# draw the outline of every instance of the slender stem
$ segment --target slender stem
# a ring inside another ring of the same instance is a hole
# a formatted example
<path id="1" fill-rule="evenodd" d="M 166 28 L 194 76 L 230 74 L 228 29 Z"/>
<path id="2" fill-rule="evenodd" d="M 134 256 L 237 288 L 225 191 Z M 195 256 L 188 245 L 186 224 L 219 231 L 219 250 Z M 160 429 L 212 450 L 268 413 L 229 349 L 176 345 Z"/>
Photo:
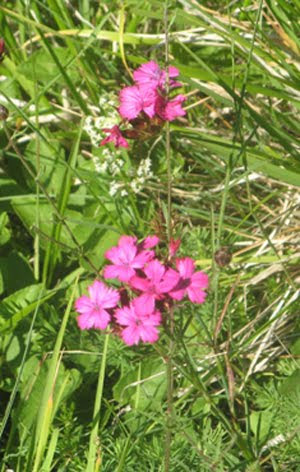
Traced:
<path id="1" fill-rule="evenodd" d="M 97 438 L 100 420 L 100 413 L 105 373 L 106 362 L 108 346 L 109 339 L 109 335 L 107 333 L 104 337 L 104 343 L 103 350 L 102 359 L 99 372 L 97 389 L 95 399 L 93 417 L 93 425 L 90 437 L 88 458 L 88 462 L 86 472 L 94 472 L 98 471 L 101 463 L 100 455 L 96 456 L 99 449 Z"/>
<path id="2" fill-rule="evenodd" d="M 166 431 L 165 442 L 165 447 L 164 468 L 165 472 L 170 472 L 171 447 L 173 424 L 174 407 L 173 404 L 173 389 L 174 385 L 173 370 L 173 363 L 172 359 L 175 345 L 173 336 L 174 332 L 174 311 L 171 307 L 169 314 L 169 321 L 170 338 L 168 351 L 168 355 L 166 361 L 167 393 Z M 170 135 L 170 126 L 168 121 L 166 124 L 166 149 L 167 171 L 167 237 L 169 244 L 172 236 L 172 179 L 171 158 Z M 166 94 L 168 97 L 169 91 L 169 75 L 168 71 L 169 61 L 169 49 L 168 26 L 168 0 L 165 1 L 164 18 L 165 42 L 165 59 L 166 81 Z"/>
<path id="3" fill-rule="evenodd" d="M 168 356 L 166 362 L 167 389 L 167 402 L 166 425 L 165 448 L 165 455 L 164 459 L 165 461 L 164 468 L 165 472 L 169 472 L 170 470 L 171 448 L 174 412 L 173 397 L 174 380 L 173 373 L 173 361 L 172 361 L 174 350 L 175 344 L 172 338 L 170 338 Z M 174 330 L 174 313 L 172 307 L 169 314 L 169 327 L 172 337 Z"/>
<path id="4" fill-rule="evenodd" d="M 167 233 L 168 241 L 170 242 L 172 230 L 172 215 L 171 217 L 172 209 L 172 183 L 171 160 L 170 135 L 170 125 L 167 120 L 165 129 L 166 143 L 166 150 L 167 172 Z M 168 26 L 168 0 L 165 1 L 164 19 L 165 41 L 165 59 L 166 81 L 166 92 L 167 98 L 169 93 L 169 73 L 168 69 L 169 63 L 169 49 Z"/>

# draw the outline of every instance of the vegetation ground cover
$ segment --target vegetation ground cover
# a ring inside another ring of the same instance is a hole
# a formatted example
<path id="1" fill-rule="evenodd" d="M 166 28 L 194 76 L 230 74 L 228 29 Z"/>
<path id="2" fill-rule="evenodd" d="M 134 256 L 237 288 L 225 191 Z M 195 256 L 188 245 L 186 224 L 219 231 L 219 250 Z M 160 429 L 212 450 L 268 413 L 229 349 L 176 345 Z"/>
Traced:
<path id="1" fill-rule="evenodd" d="M 0 113 L 0 347 L 1 471 L 142 471 L 300 471 L 299 263 L 300 169 L 299 160 L 300 52 L 299 29 L 300 1 L 268 0 L 205 1 L 189 0 L 107 2 L 42 0 L 9 0 L 0 4 Z M 97 330 L 79 331 L 74 302 L 96 278 L 102 277 L 106 251 L 117 243 L 121 235 L 135 236 L 140 240 L 155 233 L 161 239 L 160 251 L 167 251 L 168 238 L 181 239 L 179 257 L 191 256 L 211 280 L 206 301 L 201 306 L 182 300 L 176 306 L 173 323 L 167 320 L 157 343 L 129 347 L 116 336 Z M 178 68 L 186 114 L 147 135 L 129 139 L 129 148 L 98 145 L 106 136 L 102 129 L 116 125 L 119 91 L 133 84 L 132 72 L 152 59 L 164 69 L 168 64 Z"/>

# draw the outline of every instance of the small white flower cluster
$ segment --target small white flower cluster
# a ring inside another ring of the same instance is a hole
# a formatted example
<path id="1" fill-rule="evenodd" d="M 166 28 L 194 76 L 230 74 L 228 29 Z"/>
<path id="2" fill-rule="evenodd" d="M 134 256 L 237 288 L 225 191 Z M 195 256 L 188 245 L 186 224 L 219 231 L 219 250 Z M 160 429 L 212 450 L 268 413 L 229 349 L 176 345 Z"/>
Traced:
<path id="1" fill-rule="evenodd" d="M 150 158 L 146 158 L 140 161 L 139 166 L 136 171 L 135 176 L 130 182 L 128 186 L 134 193 L 138 193 L 141 190 L 147 179 L 152 178 L 153 174 L 151 170 L 151 162 Z M 124 188 L 125 184 L 121 182 L 111 181 L 109 193 L 112 196 L 116 195 L 119 191 L 121 197 L 128 195 L 128 191 Z"/>
<path id="2" fill-rule="evenodd" d="M 83 128 L 89 136 L 93 146 L 99 146 L 100 141 L 105 137 L 105 133 L 102 132 L 102 129 L 107 128 L 112 128 L 114 125 L 115 118 L 110 117 L 100 116 L 96 118 L 92 116 L 88 116 L 85 120 Z"/>
<path id="3" fill-rule="evenodd" d="M 97 156 L 93 156 L 93 161 L 96 171 L 103 174 L 109 174 L 115 176 L 120 173 L 121 170 L 124 165 L 123 159 L 117 153 L 113 153 L 107 148 L 102 148 L 102 152 L 101 157 Z"/>
<path id="4" fill-rule="evenodd" d="M 112 196 L 116 195 L 120 189 L 120 196 L 123 197 L 128 195 L 128 192 L 123 188 L 122 190 L 122 187 L 124 187 L 124 184 L 120 182 L 112 181 L 110 186 L 109 195 Z"/>
<path id="5" fill-rule="evenodd" d="M 135 178 L 131 181 L 130 186 L 134 193 L 138 193 L 142 188 L 147 179 L 152 178 L 153 174 L 151 170 L 151 161 L 149 157 L 145 158 L 140 163 L 136 173 L 136 178 Z"/>
<path id="6" fill-rule="evenodd" d="M 100 95 L 99 102 L 99 109 L 93 107 L 93 110 L 95 110 L 98 116 L 96 117 L 92 116 L 88 116 L 85 121 L 84 125 L 84 129 L 89 136 L 91 141 L 92 145 L 98 146 L 100 142 L 106 135 L 106 134 L 102 132 L 102 129 L 107 128 L 111 128 L 115 125 L 119 118 L 119 115 L 117 109 L 117 104 L 115 95 L 111 93 Z"/>

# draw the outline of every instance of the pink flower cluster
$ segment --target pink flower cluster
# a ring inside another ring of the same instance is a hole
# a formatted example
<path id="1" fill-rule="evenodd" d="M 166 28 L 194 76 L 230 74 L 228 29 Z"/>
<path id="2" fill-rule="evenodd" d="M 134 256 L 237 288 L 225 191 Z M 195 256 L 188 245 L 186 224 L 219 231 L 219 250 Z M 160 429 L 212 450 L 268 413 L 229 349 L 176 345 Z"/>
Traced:
<path id="1" fill-rule="evenodd" d="M 164 121 L 172 121 L 178 117 L 186 114 L 181 105 L 185 100 L 185 96 L 180 94 L 169 101 L 166 95 L 166 87 L 167 75 L 165 71 L 160 69 L 159 65 L 155 61 L 151 61 L 140 66 L 133 74 L 135 85 L 126 87 L 121 90 L 119 95 L 120 105 L 118 110 L 122 118 L 129 121 L 134 128 L 137 119 L 143 119 L 151 128 L 151 122 L 154 118 L 163 124 Z M 130 130 L 121 131 L 119 127 L 116 125 L 109 129 L 103 129 L 109 135 L 101 141 L 100 145 L 104 145 L 111 141 L 117 147 L 128 147 L 128 143 L 124 136 L 129 137 L 134 137 L 134 133 Z M 169 85 L 170 89 L 182 85 L 173 79 L 179 75 L 178 69 L 170 65 L 168 69 Z"/>
<path id="2" fill-rule="evenodd" d="M 89 296 L 84 295 L 77 299 L 75 303 L 76 310 L 79 314 L 77 320 L 80 330 L 93 328 L 105 330 L 110 322 L 112 330 L 122 338 L 127 345 L 137 344 L 141 341 L 145 343 L 153 343 L 157 341 L 159 336 L 158 327 L 162 322 L 170 307 L 174 304 L 174 300 L 181 301 L 186 295 L 191 302 L 200 304 L 205 301 L 206 294 L 204 290 L 208 287 L 208 276 L 200 271 L 195 271 L 195 261 L 188 257 L 182 258 L 175 258 L 181 240 L 171 241 L 168 260 L 164 265 L 158 258 L 152 248 L 158 245 L 160 239 L 156 236 L 149 236 L 139 244 L 136 237 L 128 236 L 122 236 L 119 240 L 118 245 L 108 250 L 104 256 L 112 263 L 105 266 L 103 274 L 105 279 L 117 279 L 122 283 L 122 287 L 118 290 L 109 287 L 101 281 L 96 280 L 88 288 Z"/>

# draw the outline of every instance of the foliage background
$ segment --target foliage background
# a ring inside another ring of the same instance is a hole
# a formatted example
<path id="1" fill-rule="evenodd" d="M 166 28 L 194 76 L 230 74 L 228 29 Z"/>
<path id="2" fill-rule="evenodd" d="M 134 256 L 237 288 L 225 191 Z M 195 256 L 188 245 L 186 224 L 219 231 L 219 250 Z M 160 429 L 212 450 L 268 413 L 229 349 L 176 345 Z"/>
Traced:
<path id="1" fill-rule="evenodd" d="M 164 3 L 152 0 L 142 5 L 138 0 L 99 2 L 88 0 L 60 2 L 56 0 L 15 0 L 0 4 L 0 36 L 5 39 L 6 52 L 0 65 L 0 103 L 10 112 L 0 129 L 0 333 L 1 368 L 0 387 L 2 472 L 11 467 L 15 471 L 49 470 L 154 471 L 164 470 L 164 440 L 166 433 L 166 389 L 165 358 L 168 353 L 168 335 L 163 334 L 157 348 L 148 345 L 129 348 L 111 336 L 106 359 L 103 355 L 106 336 L 97 332 L 79 332 L 72 303 L 102 268 L 106 249 L 115 244 L 121 234 L 165 234 L 167 175 L 165 133 L 144 142 L 132 142 L 129 152 L 97 147 L 103 124 L 115 117 L 115 103 L 120 87 L 131 83 L 125 64 L 132 70 L 152 58 L 164 65 Z M 178 68 L 187 99 L 187 117 L 171 124 L 173 235 L 182 239 L 181 255 L 190 255 L 210 275 L 211 283 L 207 302 L 198 308 L 184 304 L 177 310 L 173 364 L 174 376 L 171 471 L 300 471 L 299 402 L 300 389 L 299 292 L 299 97 L 299 0 L 224 1 L 168 0 L 169 62 Z M 87 465 L 98 374 L 103 378 L 105 374 L 94 463 Z M 214 260 L 215 252 L 226 245 L 233 255 L 230 265 L 219 267 Z M 146 157 L 151 160 L 151 171 L 139 171 Z"/>

